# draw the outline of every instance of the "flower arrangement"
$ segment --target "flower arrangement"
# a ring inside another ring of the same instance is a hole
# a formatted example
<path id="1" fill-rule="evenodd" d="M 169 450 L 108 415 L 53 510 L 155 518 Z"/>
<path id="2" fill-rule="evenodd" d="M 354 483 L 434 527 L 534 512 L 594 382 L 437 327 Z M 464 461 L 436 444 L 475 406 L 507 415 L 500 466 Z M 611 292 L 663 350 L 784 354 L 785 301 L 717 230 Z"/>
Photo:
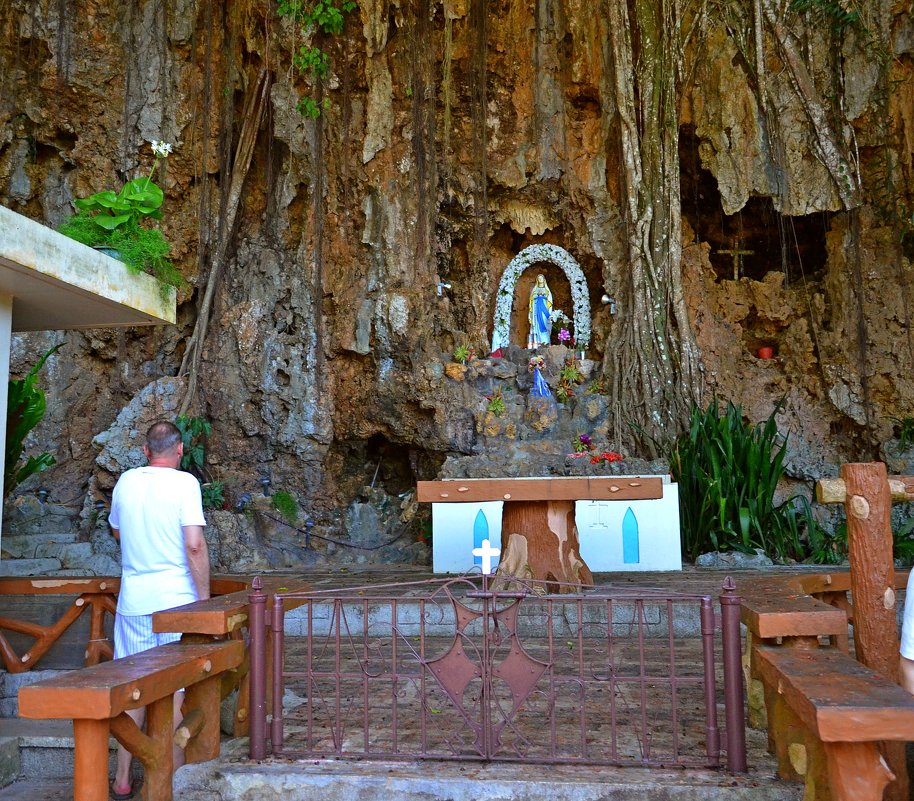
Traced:
<path id="1" fill-rule="evenodd" d="M 568 454 L 568 458 L 577 459 L 589 457 L 590 464 L 598 464 L 602 462 L 613 463 L 625 459 L 620 453 L 611 451 L 599 451 L 593 441 L 591 435 L 584 433 L 579 433 L 572 441 L 573 449 L 574 453 Z"/>
<path id="2" fill-rule="evenodd" d="M 591 455 L 590 464 L 598 464 L 603 461 L 610 463 L 624 460 L 624 457 L 620 454 L 616 452 L 602 452 Z"/>
<path id="3" fill-rule="evenodd" d="M 545 359 L 541 356 L 535 355 L 529 359 L 528 366 L 528 371 L 532 372 L 537 369 L 541 371 L 541 372 L 545 370 Z"/>
<path id="4" fill-rule="evenodd" d="M 74 201 L 77 211 L 58 228 L 61 233 L 87 246 L 109 248 L 117 253 L 117 257 L 135 272 L 147 271 L 163 282 L 178 287 L 183 283 L 182 276 L 169 259 L 170 246 L 160 230 L 143 224 L 148 220 L 161 220 L 164 192 L 152 180 L 160 161 L 172 153 L 172 144 L 153 140 L 151 146 L 155 161 L 148 175 L 128 181 L 119 191 L 105 190 Z"/>

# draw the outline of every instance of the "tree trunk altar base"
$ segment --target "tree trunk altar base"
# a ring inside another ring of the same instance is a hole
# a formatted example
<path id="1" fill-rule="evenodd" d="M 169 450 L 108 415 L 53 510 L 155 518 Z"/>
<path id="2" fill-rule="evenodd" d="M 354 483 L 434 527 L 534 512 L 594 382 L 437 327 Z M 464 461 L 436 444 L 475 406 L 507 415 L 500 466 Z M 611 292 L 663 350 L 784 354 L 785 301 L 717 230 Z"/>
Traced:
<path id="1" fill-rule="evenodd" d="M 510 581 L 512 577 L 534 580 L 535 591 L 559 593 L 577 591 L 583 586 L 594 586 L 592 573 L 581 557 L 573 501 L 540 501 L 520 503 L 505 503 L 502 522 L 502 553 L 493 587 L 496 591 L 514 589 L 518 582 Z"/>

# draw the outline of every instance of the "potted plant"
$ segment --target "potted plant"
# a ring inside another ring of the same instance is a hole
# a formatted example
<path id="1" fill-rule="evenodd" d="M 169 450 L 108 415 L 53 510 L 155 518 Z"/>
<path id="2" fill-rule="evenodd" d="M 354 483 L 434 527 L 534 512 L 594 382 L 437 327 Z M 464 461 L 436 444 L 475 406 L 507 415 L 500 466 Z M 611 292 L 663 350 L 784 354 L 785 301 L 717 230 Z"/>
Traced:
<path id="1" fill-rule="evenodd" d="M 165 142 L 152 141 L 151 145 L 155 160 L 148 176 L 129 180 L 118 192 L 107 190 L 75 200 L 76 212 L 59 227 L 60 233 L 120 260 L 135 272 L 148 272 L 164 283 L 177 287 L 183 283 L 181 274 L 169 259 L 170 245 L 160 230 L 149 226 L 148 220 L 162 220 L 163 190 L 151 180 L 159 162 L 172 152 L 172 146 Z"/>

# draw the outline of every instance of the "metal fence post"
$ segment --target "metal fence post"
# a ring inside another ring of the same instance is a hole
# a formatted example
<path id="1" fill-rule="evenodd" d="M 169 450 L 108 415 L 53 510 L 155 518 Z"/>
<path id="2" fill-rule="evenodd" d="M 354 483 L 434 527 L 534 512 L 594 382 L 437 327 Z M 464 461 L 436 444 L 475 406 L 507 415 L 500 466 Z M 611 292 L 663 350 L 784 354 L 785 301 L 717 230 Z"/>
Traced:
<path id="1" fill-rule="evenodd" d="M 711 597 L 707 596 L 701 599 L 700 613 L 703 659 L 705 698 L 706 730 L 706 751 L 710 764 L 718 767 L 720 763 L 720 733 L 718 725 L 717 696 L 714 649 L 716 632 L 715 617 Z"/>
<path id="2" fill-rule="evenodd" d="M 273 599 L 273 604 L 271 630 L 273 639 L 272 678 L 273 697 L 272 701 L 271 740 L 272 752 L 275 756 L 282 751 L 284 735 L 283 718 L 283 696 L 284 692 L 283 671 L 284 647 L 284 600 L 280 593 L 275 593 Z"/>
<path id="3" fill-rule="evenodd" d="M 265 607 L 267 597 L 263 590 L 262 578 L 258 576 L 253 579 L 249 596 L 249 624 L 250 698 L 251 714 L 249 744 L 249 752 L 251 760 L 263 760 L 266 756 L 266 654 Z"/>
<path id="4" fill-rule="evenodd" d="M 722 636 L 727 759 L 728 769 L 732 772 L 746 772 L 747 767 L 743 677 L 742 670 L 740 618 L 740 608 L 741 600 L 736 593 L 736 586 L 731 576 L 725 579 L 720 598 Z"/>

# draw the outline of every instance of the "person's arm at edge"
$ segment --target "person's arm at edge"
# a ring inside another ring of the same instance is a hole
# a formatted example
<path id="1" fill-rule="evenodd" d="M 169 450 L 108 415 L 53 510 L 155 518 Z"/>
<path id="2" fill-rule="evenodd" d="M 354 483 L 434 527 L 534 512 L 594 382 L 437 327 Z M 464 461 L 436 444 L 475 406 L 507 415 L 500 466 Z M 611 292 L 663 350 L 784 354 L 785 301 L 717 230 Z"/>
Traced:
<path id="1" fill-rule="evenodd" d="M 198 596 L 198 600 L 204 600 L 210 598 L 210 567 L 208 549 L 203 533 L 203 526 L 196 525 L 182 526 L 188 565 Z"/>
<path id="2" fill-rule="evenodd" d="M 902 656 L 900 658 L 900 669 L 901 685 L 910 693 L 914 694 L 914 661 Z"/>

